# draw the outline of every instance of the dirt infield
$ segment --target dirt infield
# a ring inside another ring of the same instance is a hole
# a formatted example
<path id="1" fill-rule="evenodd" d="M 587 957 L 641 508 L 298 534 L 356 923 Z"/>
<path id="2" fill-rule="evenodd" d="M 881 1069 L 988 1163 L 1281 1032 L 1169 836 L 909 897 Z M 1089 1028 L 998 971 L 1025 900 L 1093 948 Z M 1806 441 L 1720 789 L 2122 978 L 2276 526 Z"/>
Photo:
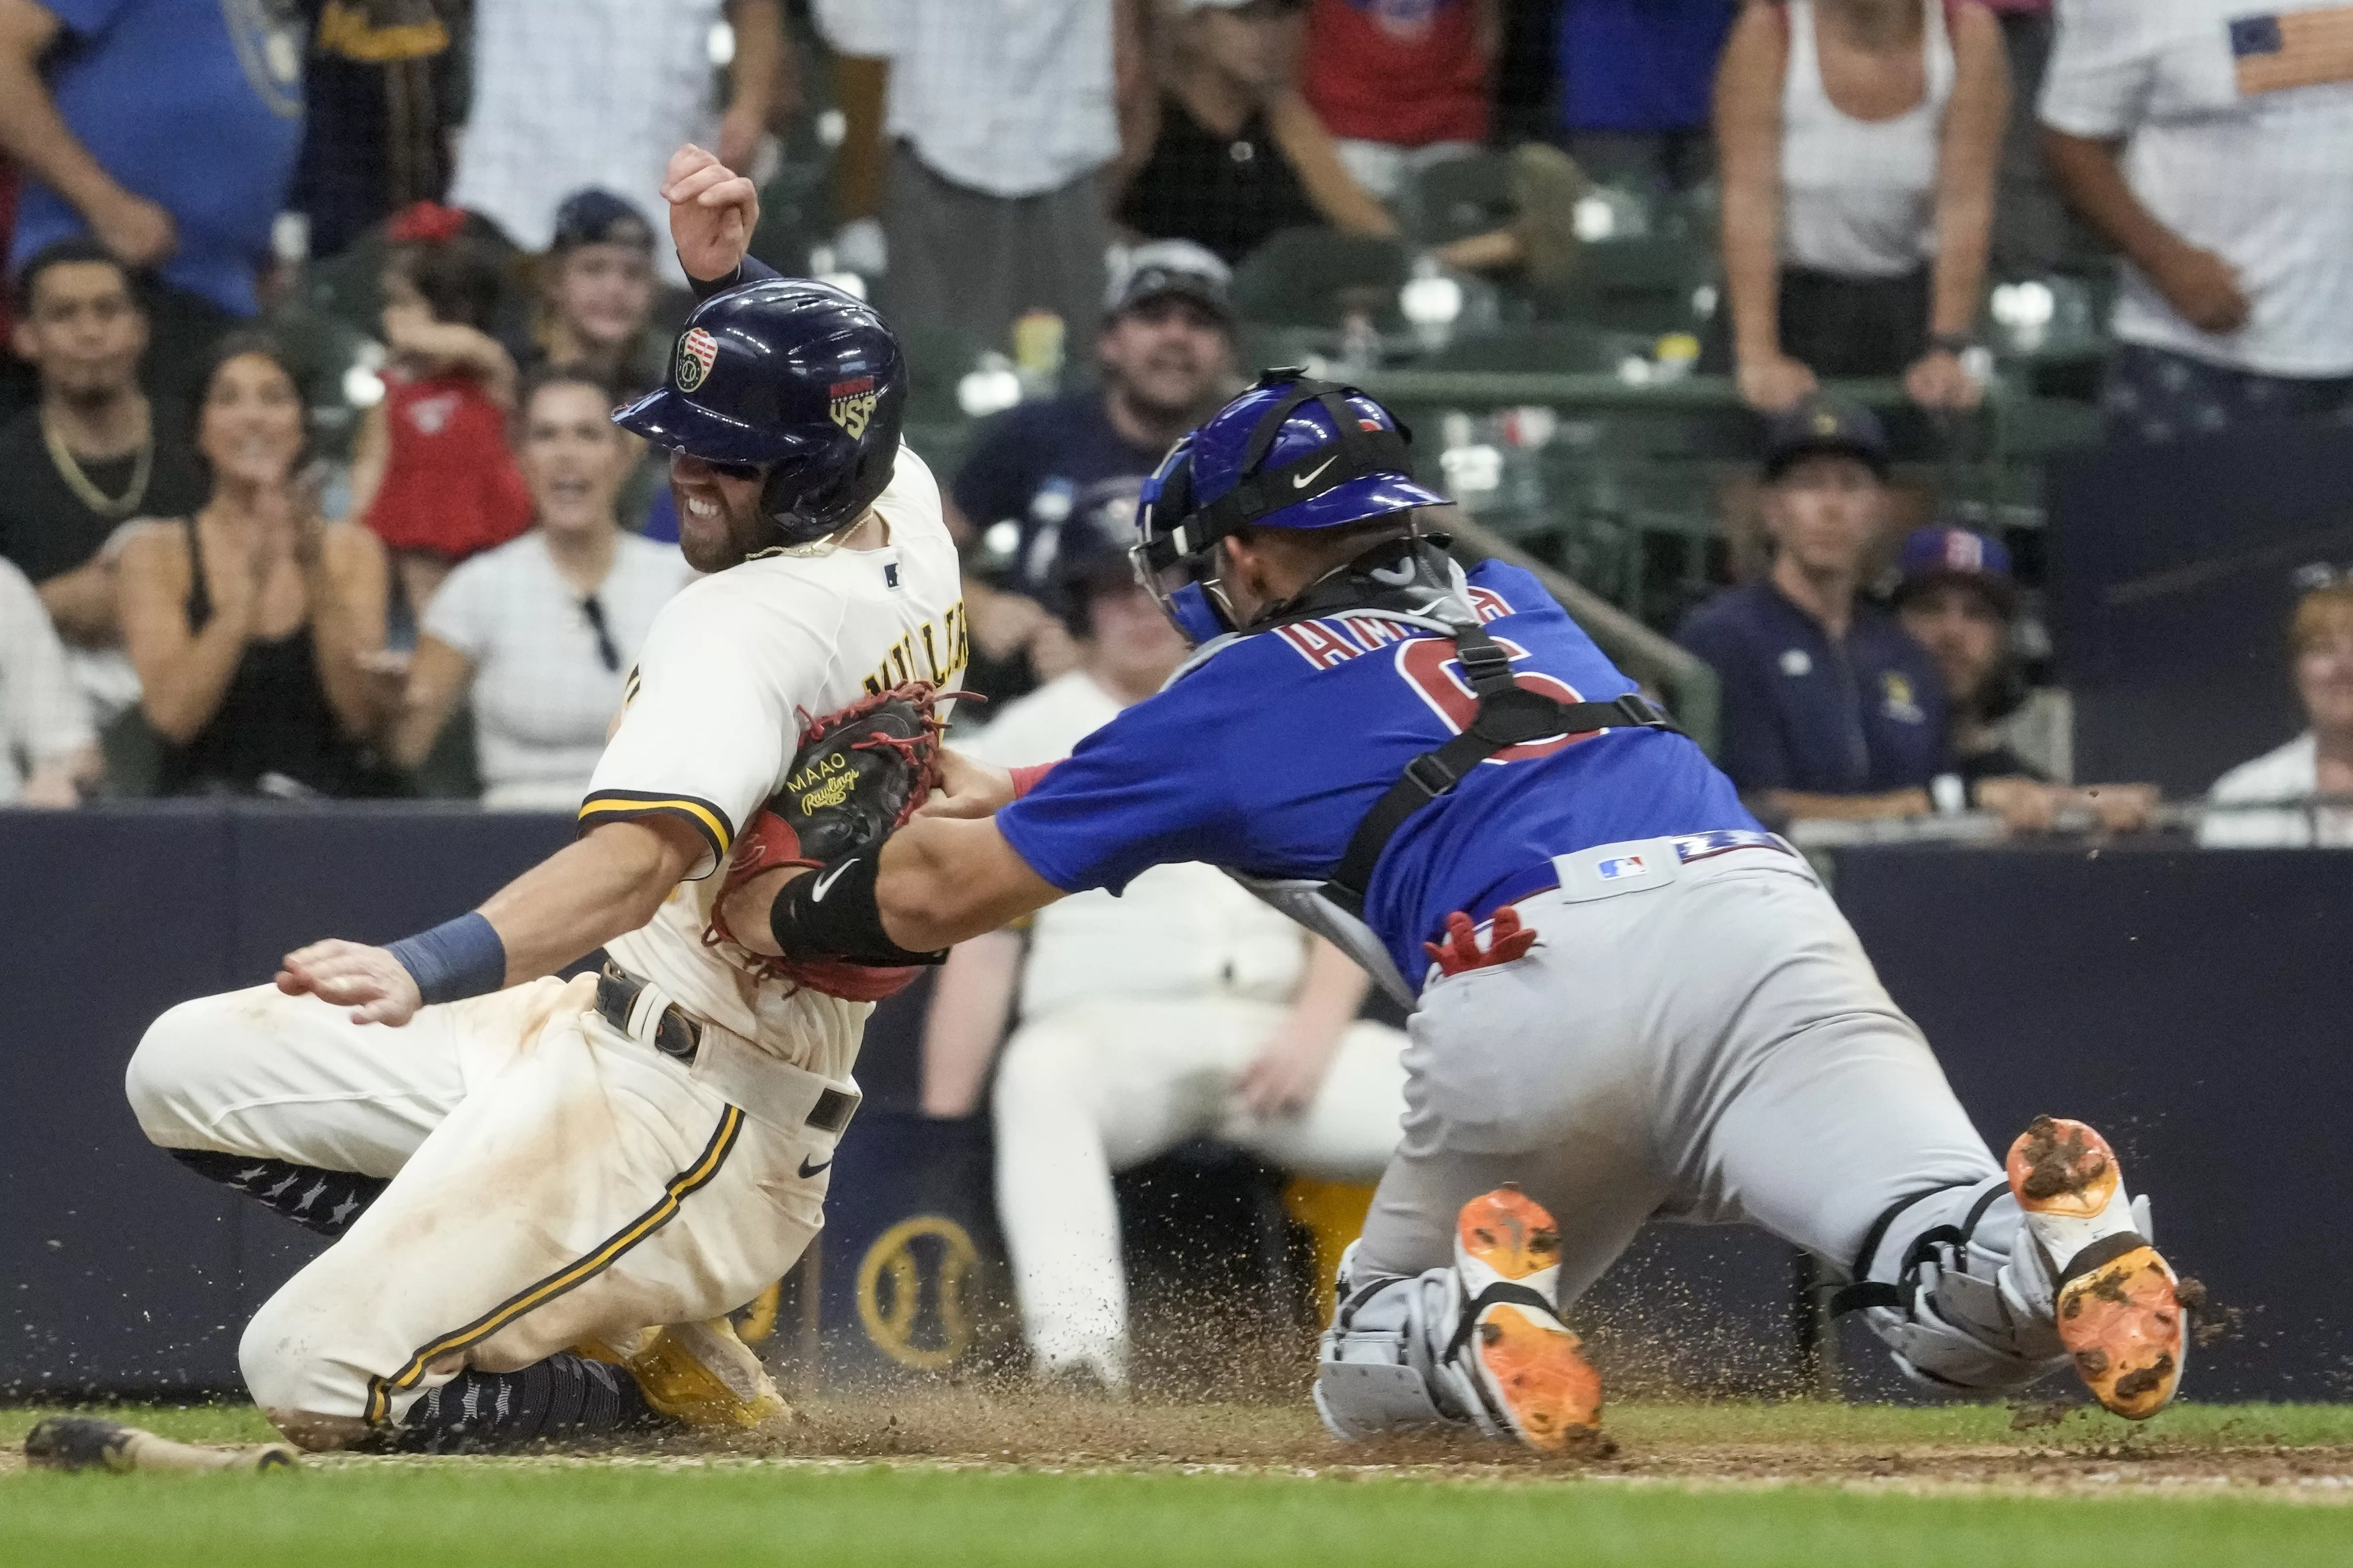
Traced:
<path id="1" fill-rule="evenodd" d="M 469 1463 L 603 1467 L 769 1465 L 794 1470 L 881 1462 L 925 1468 L 1057 1471 L 1223 1471 L 1317 1476 L 1341 1480 L 1399 1477 L 1537 1485 L 1567 1479 L 1710 1488 L 1816 1487 L 1909 1492 L 2110 1496 L 2129 1492 L 2257 1495 L 2314 1502 L 2353 1503 L 2353 1406 L 2184 1406 L 2137 1428 L 2081 1406 L 1900 1408 L 1808 1403 L 1627 1405 L 1607 1414 L 1605 1436 L 1569 1455 L 1550 1458 L 1471 1437 L 1440 1436 L 1344 1447 L 1328 1439 L 1303 1404 L 1126 1402 L 1025 1390 L 964 1387 L 829 1395 L 807 1401 L 789 1423 L 731 1444 L 675 1443 L 480 1462 L 332 1457 L 316 1462 L 327 1468 Z M 248 1406 L 107 1413 L 189 1440 L 258 1439 L 267 1432 Z M 35 1411 L 0 1411 L 0 1474 L 22 1468 L 21 1435 Z"/>
<path id="2" fill-rule="evenodd" d="M 1508 1481 L 1566 1476 L 1690 1485 L 1793 1485 L 2107 1494 L 2122 1489 L 2277 1489 L 2317 1500 L 2353 1502 L 2353 1411 L 2316 1420 L 2310 1411 L 2263 1407 L 2186 1409 L 2142 1428 L 2067 1404 L 2007 1408 L 1912 1409 L 1817 1405 L 1639 1405 L 1609 1414 L 1599 1440 L 1555 1458 L 1461 1435 L 1343 1446 L 1327 1437 L 1310 1411 L 1299 1405 L 1126 1404 L 1048 1394 L 946 1389 L 866 1401 L 818 1400 L 804 1405 L 791 1429 L 744 1449 L 772 1460 L 901 1459 L 1002 1466 L 1136 1468 L 1216 1467 L 1364 1477 L 1404 1473 Z"/>

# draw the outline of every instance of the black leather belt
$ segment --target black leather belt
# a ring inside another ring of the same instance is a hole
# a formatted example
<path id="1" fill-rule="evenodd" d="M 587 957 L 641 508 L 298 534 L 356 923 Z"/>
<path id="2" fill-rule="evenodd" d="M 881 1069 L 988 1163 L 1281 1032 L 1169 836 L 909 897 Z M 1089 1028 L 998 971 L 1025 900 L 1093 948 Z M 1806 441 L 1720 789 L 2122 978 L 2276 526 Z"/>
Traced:
<path id="1" fill-rule="evenodd" d="M 648 984 L 608 963 L 597 978 L 596 1008 L 602 1018 L 623 1034 L 634 1036 L 630 1018 Z M 702 1041 L 703 1026 L 675 1003 L 666 1004 L 652 1028 L 652 1043 L 659 1052 L 691 1067 L 696 1059 Z M 829 1088 L 821 1091 L 805 1121 L 807 1126 L 839 1136 L 860 1104 L 858 1097 Z"/>

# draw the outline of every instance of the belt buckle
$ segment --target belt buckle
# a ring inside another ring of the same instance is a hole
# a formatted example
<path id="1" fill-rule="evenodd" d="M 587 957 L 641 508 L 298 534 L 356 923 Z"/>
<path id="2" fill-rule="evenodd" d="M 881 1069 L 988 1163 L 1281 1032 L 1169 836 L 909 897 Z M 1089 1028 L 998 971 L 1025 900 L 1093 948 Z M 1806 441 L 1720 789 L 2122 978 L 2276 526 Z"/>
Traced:
<path id="1" fill-rule="evenodd" d="M 684 1065 L 691 1066 L 699 1054 L 702 1034 L 702 1026 L 674 1003 L 668 1004 L 655 1021 L 652 1032 L 655 1048 Z"/>
<path id="2" fill-rule="evenodd" d="M 608 962 L 597 978 L 598 1012 L 624 1034 L 633 1034 L 631 1020 L 638 1001 L 651 984 Z M 691 1066 L 699 1053 L 702 1026 L 671 1001 L 653 1021 L 644 1043 L 685 1065 Z"/>

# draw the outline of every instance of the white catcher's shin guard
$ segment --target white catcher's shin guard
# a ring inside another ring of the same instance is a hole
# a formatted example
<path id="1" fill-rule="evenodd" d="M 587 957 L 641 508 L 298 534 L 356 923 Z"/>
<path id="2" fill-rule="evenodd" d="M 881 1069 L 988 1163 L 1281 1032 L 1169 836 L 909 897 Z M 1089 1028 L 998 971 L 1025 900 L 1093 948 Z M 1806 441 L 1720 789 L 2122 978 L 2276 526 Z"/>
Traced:
<path id="1" fill-rule="evenodd" d="M 1887 1345 L 1897 1368 L 1916 1384 L 1947 1393 L 1996 1393 L 2022 1388 L 2069 1365 L 2070 1357 L 2054 1323 L 2055 1289 L 2048 1258 L 2031 1240 L 2006 1179 L 1997 1177 L 1981 1185 L 1961 1225 L 1934 1227 L 1915 1239 L 1904 1255 L 1897 1282 L 1851 1285 L 1837 1297 L 1834 1310 L 1863 1306 L 1868 1325 Z M 2132 1206 L 2142 1236 L 2148 1232 L 2148 1208 L 2145 1196 Z"/>
<path id="2" fill-rule="evenodd" d="M 1436 1391 L 1447 1381 L 1438 1367 L 1436 1352 L 1451 1336 L 1454 1317 L 1451 1269 L 1437 1268 L 1411 1278 L 1356 1279 L 1356 1243 L 1343 1253 L 1337 1274 L 1335 1318 L 1321 1337 L 1314 1403 L 1327 1429 L 1341 1441 L 1356 1441 L 1380 1435 L 1467 1422 L 1470 1413 L 1460 1394 L 1442 1406 Z"/>
<path id="3" fill-rule="evenodd" d="M 1835 1311 L 1863 1306 L 1867 1323 L 1887 1345 L 1897 1368 L 1912 1382 L 1939 1391 L 1985 1393 L 2023 1386 L 2063 1364 L 2064 1353 L 2051 1326 L 2051 1282 L 2029 1247 L 2011 1257 L 2021 1228 L 2006 1180 L 1997 1177 L 1980 1184 L 1959 1224 L 1936 1226 L 1915 1237 L 1893 1262 L 1899 1274 L 1894 1282 L 1863 1280 L 1838 1293 Z M 1858 1273 L 1869 1268 L 1875 1259 L 1868 1256 L 1857 1260 Z M 1879 1251 L 1879 1236 L 1874 1236 L 1869 1250 Z"/>

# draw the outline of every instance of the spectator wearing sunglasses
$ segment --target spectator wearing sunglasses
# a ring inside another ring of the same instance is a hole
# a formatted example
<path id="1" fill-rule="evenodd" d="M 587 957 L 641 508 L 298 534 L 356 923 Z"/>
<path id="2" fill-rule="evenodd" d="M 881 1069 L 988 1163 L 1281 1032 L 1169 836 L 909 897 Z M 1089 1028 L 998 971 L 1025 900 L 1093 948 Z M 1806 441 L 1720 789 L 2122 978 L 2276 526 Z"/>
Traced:
<path id="1" fill-rule="evenodd" d="M 677 549 L 622 531 L 616 520 L 616 495 L 636 455 L 629 438 L 608 419 L 617 399 L 607 384 L 584 369 L 555 367 L 534 374 L 521 397 L 517 458 L 533 504 L 533 526 L 518 539 L 467 561 L 452 573 L 426 614 L 388 745 L 395 762 L 414 769 L 431 750 L 459 699 L 470 690 L 484 804 L 494 807 L 572 809 L 585 792 L 640 645 L 659 608 L 693 575 Z"/>

